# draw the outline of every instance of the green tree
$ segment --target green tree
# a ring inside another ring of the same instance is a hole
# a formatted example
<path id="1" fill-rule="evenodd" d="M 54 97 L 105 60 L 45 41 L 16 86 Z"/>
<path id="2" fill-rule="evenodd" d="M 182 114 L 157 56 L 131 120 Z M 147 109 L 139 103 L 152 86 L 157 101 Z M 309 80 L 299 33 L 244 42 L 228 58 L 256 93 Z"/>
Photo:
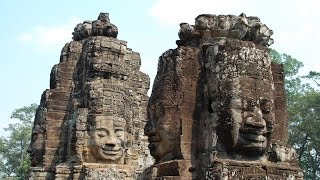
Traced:
<path id="1" fill-rule="evenodd" d="M 0 172 L 3 178 L 11 177 L 13 176 L 17 179 L 25 179 L 26 174 L 30 166 L 30 160 L 27 151 L 28 146 L 30 142 L 33 123 L 33 119 L 37 108 L 37 104 L 31 104 L 31 105 L 16 109 L 11 115 L 11 119 L 15 119 L 19 121 L 16 123 L 10 123 L 7 128 L 3 129 L 8 132 L 8 137 L 0 137 Z"/>
<path id="2" fill-rule="evenodd" d="M 307 78 L 314 81 L 319 88 L 320 86 L 320 72 L 310 71 L 308 75 L 304 76 L 304 78 Z"/>
<path id="3" fill-rule="evenodd" d="M 304 172 L 304 178 L 307 180 L 320 180 L 320 106 L 320 94 L 319 87 L 320 73 L 312 71 L 306 76 L 298 76 L 299 69 L 303 67 L 303 63 L 286 54 L 281 54 L 272 49 L 271 54 L 274 61 L 284 64 L 286 89 L 287 108 L 289 116 L 289 143 L 297 150 L 299 163 Z M 304 81 L 304 79 L 313 80 L 317 85 L 317 87 L 313 87 Z"/>

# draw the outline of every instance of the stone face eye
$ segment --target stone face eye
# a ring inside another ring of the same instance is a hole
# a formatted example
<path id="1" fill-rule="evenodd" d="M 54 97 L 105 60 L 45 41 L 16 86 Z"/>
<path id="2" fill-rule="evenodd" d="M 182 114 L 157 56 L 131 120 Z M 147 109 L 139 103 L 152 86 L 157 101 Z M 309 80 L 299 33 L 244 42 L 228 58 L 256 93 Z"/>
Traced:
<path id="1" fill-rule="evenodd" d="M 246 110 L 251 110 L 255 108 L 256 108 L 257 104 L 257 101 L 253 99 L 245 98 L 247 99 L 242 100 L 242 108 L 244 108 Z"/>
<path id="2" fill-rule="evenodd" d="M 267 114 L 271 112 L 272 110 L 272 103 L 271 101 L 266 99 L 262 99 L 260 102 L 260 108 L 263 114 Z"/>
<path id="3" fill-rule="evenodd" d="M 102 138 L 108 135 L 108 132 L 104 130 L 99 130 L 97 134 L 98 137 L 101 138 Z"/>
<path id="4" fill-rule="evenodd" d="M 122 137 L 124 133 L 124 129 L 120 128 L 116 128 L 118 129 L 115 129 L 115 135 L 118 137 Z"/>
<path id="5" fill-rule="evenodd" d="M 100 137 L 104 137 L 106 135 L 99 133 L 98 136 Z"/>

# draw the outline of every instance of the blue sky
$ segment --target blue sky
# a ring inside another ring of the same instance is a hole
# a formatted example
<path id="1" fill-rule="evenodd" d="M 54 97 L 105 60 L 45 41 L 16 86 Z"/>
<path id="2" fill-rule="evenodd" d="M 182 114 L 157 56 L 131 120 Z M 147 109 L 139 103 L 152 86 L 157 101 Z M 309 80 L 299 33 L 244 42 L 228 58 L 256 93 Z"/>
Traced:
<path id="1" fill-rule="evenodd" d="M 27 1 L 17 0 L 0 1 L 0 14 L 1 26 L 0 30 L 1 40 L 0 48 L 1 56 L 1 62 L 0 80 L 1 84 L 0 93 L 1 98 L 0 109 L 0 134 L 3 134 L 2 128 L 12 121 L 9 116 L 14 109 L 34 103 L 39 103 L 42 92 L 49 87 L 49 78 L 51 67 L 59 62 L 60 52 L 65 43 L 71 41 L 71 34 L 76 24 L 88 20 L 95 20 L 100 12 L 108 12 L 112 23 L 119 28 L 118 39 L 128 41 L 128 47 L 140 53 L 142 60 L 142 71 L 148 74 L 153 81 L 156 71 L 158 58 L 165 50 L 176 47 L 175 42 L 178 38 L 179 23 L 184 22 L 194 24 L 194 18 L 200 14 L 233 14 L 238 15 L 243 12 L 248 16 L 257 16 L 275 32 L 273 36 L 275 43 L 270 47 L 291 55 L 304 63 L 303 73 L 312 70 L 320 71 L 320 61 L 318 56 L 320 37 L 318 30 L 320 29 L 320 2 L 316 0 L 284 0 L 280 1 L 276 0 L 263 1 L 259 0 L 199 0 L 195 1 L 181 0 L 137 0 L 133 1 L 115 0 L 93 0 L 89 1 L 79 0 L 54 0 L 49 1 L 31 0 Z"/>

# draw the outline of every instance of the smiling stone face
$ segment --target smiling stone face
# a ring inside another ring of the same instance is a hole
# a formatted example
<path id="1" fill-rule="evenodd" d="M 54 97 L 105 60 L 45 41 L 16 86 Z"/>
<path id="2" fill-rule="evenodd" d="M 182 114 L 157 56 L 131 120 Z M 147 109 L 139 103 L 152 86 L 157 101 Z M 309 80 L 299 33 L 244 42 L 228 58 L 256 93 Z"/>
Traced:
<path id="1" fill-rule="evenodd" d="M 258 89 L 261 87 L 257 86 L 262 83 L 260 80 L 249 78 L 241 78 L 240 81 L 240 85 L 238 89 L 232 93 L 232 97 L 230 101 L 230 109 L 231 131 L 232 147 L 237 151 L 242 151 L 245 153 L 261 154 L 264 153 L 267 147 L 267 141 L 273 129 L 273 122 L 274 120 L 272 112 L 272 98 L 269 93 L 268 93 Z M 272 89 L 272 84 L 264 82 L 264 89 Z M 246 88 L 246 84 L 245 86 L 244 83 L 251 86 L 251 88 Z"/>
<path id="2" fill-rule="evenodd" d="M 183 101 L 182 82 L 181 73 L 182 75 L 181 63 L 177 59 L 176 55 L 180 53 L 180 50 L 168 50 L 160 56 L 159 60 L 158 71 L 154 83 L 151 95 L 149 99 L 147 111 L 148 120 L 143 132 L 148 137 L 150 154 L 152 155 L 155 160 L 155 164 L 162 163 L 171 160 L 182 159 L 181 140 L 182 129 L 181 102 Z"/>
<path id="3" fill-rule="evenodd" d="M 29 154 L 31 161 L 31 165 L 33 166 L 42 165 L 43 161 L 43 156 L 44 152 L 43 148 L 44 148 L 45 137 L 44 133 L 42 129 L 39 125 L 35 125 L 33 129 L 32 134 L 31 142 L 27 150 L 27 151 Z"/>
<path id="4" fill-rule="evenodd" d="M 273 111 L 274 93 L 274 85 L 271 67 L 271 62 L 269 54 L 265 51 L 257 48 L 251 42 L 222 40 L 220 46 L 209 46 L 206 51 L 206 57 L 208 64 L 207 78 L 208 82 L 209 105 L 209 118 L 207 123 L 217 122 L 212 125 L 212 129 L 217 129 L 218 136 L 217 143 L 218 150 L 230 154 L 240 154 L 252 157 L 262 157 L 265 153 L 269 143 L 275 120 Z"/>
<path id="5" fill-rule="evenodd" d="M 94 119 L 95 126 L 91 126 L 90 135 L 91 135 L 90 142 L 90 147 L 92 151 L 93 156 L 99 161 L 110 162 L 117 162 L 121 160 L 124 154 L 125 146 L 125 120 L 120 118 L 116 119 L 110 116 L 96 115 Z"/>
<path id="6" fill-rule="evenodd" d="M 151 103 L 152 104 L 148 110 L 149 121 L 147 123 L 145 127 L 145 133 L 148 137 L 150 153 L 155 159 L 157 164 L 159 163 L 179 157 L 180 129 L 180 122 L 179 124 L 180 119 L 177 112 L 177 109 L 173 107 L 164 107 L 163 104 L 155 104 Z"/>

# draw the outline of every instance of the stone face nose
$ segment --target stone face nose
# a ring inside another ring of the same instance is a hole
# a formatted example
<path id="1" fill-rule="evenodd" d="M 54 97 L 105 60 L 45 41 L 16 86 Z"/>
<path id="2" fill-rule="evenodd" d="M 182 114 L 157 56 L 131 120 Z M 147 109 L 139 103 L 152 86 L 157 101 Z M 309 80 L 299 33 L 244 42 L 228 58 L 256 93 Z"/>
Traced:
<path id="1" fill-rule="evenodd" d="M 250 126 L 254 128 L 264 128 L 266 126 L 266 122 L 265 121 L 262 117 L 262 113 L 260 109 L 260 108 L 255 107 L 257 108 L 255 108 L 251 111 L 246 113 L 246 118 L 244 123 L 246 126 Z"/>
<path id="2" fill-rule="evenodd" d="M 104 145 L 110 147 L 115 147 L 117 143 L 117 140 L 114 133 L 110 133 L 107 139 L 106 140 Z"/>
<path id="3" fill-rule="evenodd" d="M 152 122 L 149 120 L 146 125 L 144 129 L 144 134 L 148 136 L 154 135 L 155 133 L 155 128 Z"/>

